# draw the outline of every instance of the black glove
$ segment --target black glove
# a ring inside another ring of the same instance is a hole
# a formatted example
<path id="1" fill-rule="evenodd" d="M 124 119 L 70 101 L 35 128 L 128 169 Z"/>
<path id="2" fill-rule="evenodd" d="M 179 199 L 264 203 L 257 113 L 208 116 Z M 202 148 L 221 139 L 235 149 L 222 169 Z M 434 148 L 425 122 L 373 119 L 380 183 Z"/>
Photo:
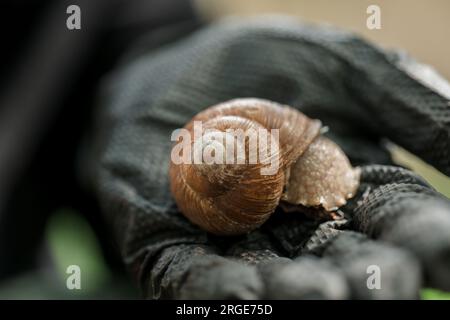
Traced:
<path id="1" fill-rule="evenodd" d="M 105 83 L 103 107 L 98 116 L 96 143 L 92 145 L 94 182 L 106 218 L 114 230 L 124 261 L 148 298 L 416 298 L 423 285 L 450 290 L 450 204 L 414 173 L 392 165 L 390 155 L 382 142 L 387 138 L 421 157 L 446 174 L 450 174 L 450 115 L 447 99 L 418 80 L 411 73 L 416 63 L 398 54 L 385 52 L 353 35 L 326 27 L 302 25 L 283 17 L 244 22 L 232 19 L 212 26 L 162 50 L 145 53 L 126 64 Z M 358 195 L 342 208 L 346 219 L 319 224 L 298 214 L 286 214 L 277 211 L 261 228 L 247 235 L 236 237 L 220 237 L 209 235 L 190 223 L 178 211 L 169 191 L 168 176 L 172 131 L 183 126 L 193 116 L 206 107 L 237 97 L 259 97 L 290 105 L 329 126 L 328 136 L 341 146 L 354 165 L 362 166 L 362 180 Z M 368 268 L 373 264 L 381 269 L 381 290 L 367 288 Z"/>

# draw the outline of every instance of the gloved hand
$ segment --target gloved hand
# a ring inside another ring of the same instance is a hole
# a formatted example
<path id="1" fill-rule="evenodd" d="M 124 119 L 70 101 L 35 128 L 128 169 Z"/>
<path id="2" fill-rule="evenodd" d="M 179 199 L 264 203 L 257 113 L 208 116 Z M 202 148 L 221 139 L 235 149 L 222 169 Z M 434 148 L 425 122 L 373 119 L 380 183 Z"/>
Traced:
<path id="1" fill-rule="evenodd" d="M 146 296 L 150 298 L 330 298 L 417 298 L 421 286 L 432 286 L 450 291 L 450 203 L 413 172 L 392 165 L 390 155 L 383 143 L 386 138 L 406 148 L 448 175 L 450 171 L 450 112 L 443 82 L 434 82 L 432 90 L 429 79 L 419 76 L 422 66 L 400 54 L 386 52 L 351 34 L 326 27 L 303 25 L 286 18 L 277 17 L 244 22 L 233 19 L 211 26 L 177 43 L 155 52 L 145 52 L 129 61 L 105 82 L 92 151 L 94 181 L 106 220 L 111 224 L 124 261 Z M 341 146 L 354 165 L 362 166 L 362 179 L 358 194 L 342 209 L 346 219 L 319 224 L 298 214 L 286 214 L 277 211 L 261 228 L 247 235 L 235 237 L 211 236 L 193 225 L 178 211 L 169 191 L 168 174 L 172 131 L 183 126 L 191 117 L 208 106 L 237 97 L 255 97 L 268 99 L 293 106 L 311 117 L 320 119 L 331 130 L 326 134 Z M 368 266 L 376 265 L 381 273 L 381 289 L 370 290 L 367 285 Z"/>

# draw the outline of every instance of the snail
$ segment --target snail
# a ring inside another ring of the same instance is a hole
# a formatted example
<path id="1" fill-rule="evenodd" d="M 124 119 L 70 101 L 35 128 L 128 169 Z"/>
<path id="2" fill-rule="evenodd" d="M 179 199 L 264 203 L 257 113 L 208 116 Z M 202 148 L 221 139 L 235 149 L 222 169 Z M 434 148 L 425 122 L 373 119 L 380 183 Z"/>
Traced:
<path id="1" fill-rule="evenodd" d="M 336 211 L 350 198 L 354 196 L 359 185 L 360 169 L 352 167 L 344 152 L 332 141 L 322 135 L 322 123 L 308 117 L 296 109 L 267 100 L 252 98 L 243 98 L 228 101 L 208 108 L 194 116 L 190 122 L 172 140 L 180 142 L 173 146 L 169 168 L 170 188 L 178 208 L 190 221 L 208 232 L 219 235 L 237 235 L 249 232 L 261 226 L 279 206 L 285 211 L 297 211 L 306 213 L 310 216 L 337 218 Z M 258 133 L 256 139 L 246 132 Z M 267 139 L 263 139 L 260 134 L 265 132 Z"/>

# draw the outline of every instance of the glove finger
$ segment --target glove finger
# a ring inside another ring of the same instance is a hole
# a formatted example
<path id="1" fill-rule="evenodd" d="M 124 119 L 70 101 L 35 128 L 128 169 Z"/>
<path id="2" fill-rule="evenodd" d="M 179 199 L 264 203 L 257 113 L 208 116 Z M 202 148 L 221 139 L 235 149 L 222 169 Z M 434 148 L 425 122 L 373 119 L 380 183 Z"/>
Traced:
<path id="1" fill-rule="evenodd" d="M 255 267 L 234 261 L 217 255 L 211 247 L 207 247 L 194 245 L 180 245 L 164 249 L 156 265 L 150 270 L 149 291 L 149 297 L 154 298 L 189 299 L 257 299 L 261 297 L 263 290 L 263 285 Z"/>
<path id="2" fill-rule="evenodd" d="M 328 238 L 317 246 L 312 251 L 329 260 L 344 274 L 350 288 L 351 296 L 354 299 L 415 299 L 419 297 L 419 291 L 421 287 L 421 274 L 420 265 L 414 256 L 407 252 L 391 246 L 375 242 L 367 238 L 362 234 L 350 231 L 341 231 Z"/>
<path id="3" fill-rule="evenodd" d="M 303 257 L 297 261 L 281 256 L 283 250 L 278 250 L 271 236 L 260 231 L 256 231 L 249 234 L 241 241 L 234 244 L 227 252 L 232 258 L 249 265 L 256 267 L 264 285 L 264 292 L 262 297 L 266 299 L 344 299 L 348 297 L 348 288 L 345 280 L 342 274 L 333 269 L 331 265 L 324 260 L 318 259 L 312 256 L 307 257 Z"/>
<path id="4" fill-rule="evenodd" d="M 415 180 L 413 172 L 408 174 L 406 170 L 398 174 L 398 180 L 393 178 L 392 169 L 387 170 L 383 167 L 368 166 L 362 168 L 362 181 L 368 185 L 372 185 L 371 190 L 363 199 L 359 201 L 353 213 L 353 224 L 356 229 L 374 238 L 385 241 L 406 249 L 414 253 L 424 266 L 425 278 L 427 285 L 445 290 L 450 290 L 450 240 L 450 201 L 428 187 Z"/>
<path id="5" fill-rule="evenodd" d="M 326 259 L 321 259 L 311 256 L 304 256 L 293 261 L 286 259 L 271 260 L 270 262 L 258 264 L 258 268 L 265 285 L 265 291 L 264 298 L 269 299 L 299 299 L 303 300 L 308 299 L 331 299 L 335 300 L 340 299 L 348 299 L 350 291 L 346 280 L 343 274 L 329 263 Z"/>

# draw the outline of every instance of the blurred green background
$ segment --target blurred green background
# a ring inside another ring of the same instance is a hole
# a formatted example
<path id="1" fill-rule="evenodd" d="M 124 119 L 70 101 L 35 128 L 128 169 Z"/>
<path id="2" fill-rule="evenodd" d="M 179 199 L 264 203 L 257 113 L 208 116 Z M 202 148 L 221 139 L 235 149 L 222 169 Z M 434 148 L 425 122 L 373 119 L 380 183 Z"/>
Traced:
<path id="1" fill-rule="evenodd" d="M 78 213 L 69 209 L 61 209 L 54 213 L 48 222 L 46 230 L 46 245 L 44 249 L 42 267 L 34 271 L 9 280 L 0 286 L 0 299 L 134 299 L 140 297 L 136 289 L 125 275 L 115 275 L 108 267 L 104 259 L 95 235 L 87 221 Z M 69 265 L 76 265 L 80 267 L 81 273 L 81 289 L 68 290 L 66 286 L 66 280 L 69 275 L 66 271 Z"/>

